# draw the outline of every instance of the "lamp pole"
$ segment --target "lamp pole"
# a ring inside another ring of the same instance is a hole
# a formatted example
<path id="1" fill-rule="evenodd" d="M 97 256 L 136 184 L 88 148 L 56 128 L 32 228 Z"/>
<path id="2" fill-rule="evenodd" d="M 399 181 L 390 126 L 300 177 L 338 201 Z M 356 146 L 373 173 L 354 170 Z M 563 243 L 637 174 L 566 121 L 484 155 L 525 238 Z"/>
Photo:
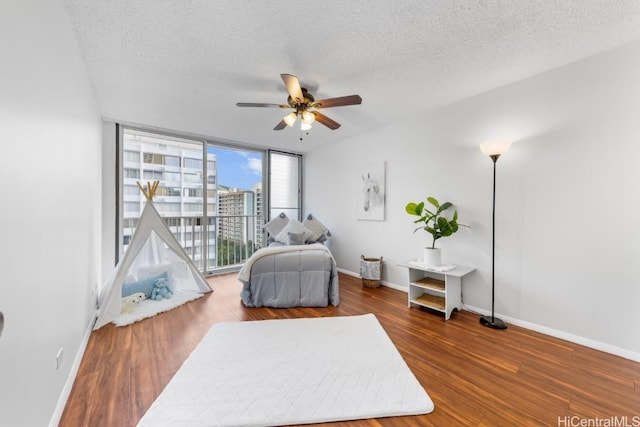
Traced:
<path id="1" fill-rule="evenodd" d="M 506 323 L 500 319 L 495 317 L 495 233 L 496 179 L 496 166 L 498 158 L 510 148 L 510 141 L 499 141 L 491 143 L 486 143 L 481 145 L 481 150 L 491 158 L 493 162 L 493 188 L 492 221 L 492 286 L 491 309 L 491 316 L 482 316 L 479 320 L 482 325 L 494 329 L 506 329 L 507 327 Z"/>

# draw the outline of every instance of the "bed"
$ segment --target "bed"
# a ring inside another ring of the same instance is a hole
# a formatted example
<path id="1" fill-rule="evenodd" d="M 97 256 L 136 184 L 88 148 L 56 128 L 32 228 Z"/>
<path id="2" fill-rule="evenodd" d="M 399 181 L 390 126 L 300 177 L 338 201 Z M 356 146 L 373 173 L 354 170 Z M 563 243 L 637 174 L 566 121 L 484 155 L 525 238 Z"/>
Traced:
<path id="1" fill-rule="evenodd" d="M 270 242 L 268 246 L 257 251 L 245 263 L 239 273 L 238 278 L 242 283 L 241 300 L 246 307 L 270 307 L 277 308 L 300 307 L 325 307 L 329 305 L 339 306 L 339 283 L 336 264 L 329 248 L 330 234 L 326 227 L 310 214 L 302 223 L 295 220 L 289 220 L 283 213 L 265 226 Z"/>

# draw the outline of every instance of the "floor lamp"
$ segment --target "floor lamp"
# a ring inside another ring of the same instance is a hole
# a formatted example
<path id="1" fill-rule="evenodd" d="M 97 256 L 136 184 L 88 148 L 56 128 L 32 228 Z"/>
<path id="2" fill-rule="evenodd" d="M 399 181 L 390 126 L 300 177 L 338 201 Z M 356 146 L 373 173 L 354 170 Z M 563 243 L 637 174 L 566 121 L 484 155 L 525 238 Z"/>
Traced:
<path id="1" fill-rule="evenodd" d="M 506 329 L 507 327 L 506 323 L 500 319 L 495 317 L 494 313 L 495 305 L 495 204 L 496 182 L 496 165 L 498 158 L 510 148 L 511 141 L 507 140 L 498 140 L 484 143 L 480 145 L 480 148 L 483 153 L 491 158 L 493 162 L 493 204 L 492 227 L 492 290 L 491 315 L 484 316 L 480 318 L 480 323 L 484 326 L 495 329 Z"/>

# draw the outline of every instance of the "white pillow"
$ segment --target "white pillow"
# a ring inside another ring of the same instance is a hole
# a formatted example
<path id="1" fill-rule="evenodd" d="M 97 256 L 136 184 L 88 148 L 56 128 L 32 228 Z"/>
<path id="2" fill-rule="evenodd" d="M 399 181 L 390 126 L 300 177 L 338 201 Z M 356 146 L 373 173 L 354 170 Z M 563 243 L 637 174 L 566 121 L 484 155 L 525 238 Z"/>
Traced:
<path id="1" fill-rule="evenodd" d="M 312 233 L 311 237 L 306 240 L 309 242 L 313 242 L 325 240 L 326 236 L 330 236 L 329 229 L 319 221 L 310 213 L 304 221 L 303 220 L 303 225 L 309 229 Z M 320 239 L 326 234 L 325 239 Z"/>
<path id="2" fill-rule="evenodd" d="M 294 219 L 290 219 L 284 228 L 275 236 L 275 240 L 286 245 L 289 242 L 288 233 L 292 233 L 297 234 L 304 233 L 304 241 L 308 240 L 313 234 L 310 230 L 301 223 Z"/>
<path id="3" fill-rule="evenodd" d="M 268 222 L 264 227 L 264 228 L 269 234 L 273 239 L 279 234 L 289 221 L 289 219 L 284 212 L 280 214 Z"/>

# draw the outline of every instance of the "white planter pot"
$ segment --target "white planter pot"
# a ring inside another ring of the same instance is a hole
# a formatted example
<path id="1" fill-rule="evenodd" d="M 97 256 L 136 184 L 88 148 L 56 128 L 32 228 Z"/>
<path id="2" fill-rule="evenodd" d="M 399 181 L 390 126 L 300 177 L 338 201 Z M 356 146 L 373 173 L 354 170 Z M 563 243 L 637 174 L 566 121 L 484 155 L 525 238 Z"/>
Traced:
<path id="1" fill-rule="evenodd" d="M 424 265 L 429 266 L 441 266 L 441 250 L 438 248 L 432 248 L 424 247 L 424 256 L 423 261 Z"/>

